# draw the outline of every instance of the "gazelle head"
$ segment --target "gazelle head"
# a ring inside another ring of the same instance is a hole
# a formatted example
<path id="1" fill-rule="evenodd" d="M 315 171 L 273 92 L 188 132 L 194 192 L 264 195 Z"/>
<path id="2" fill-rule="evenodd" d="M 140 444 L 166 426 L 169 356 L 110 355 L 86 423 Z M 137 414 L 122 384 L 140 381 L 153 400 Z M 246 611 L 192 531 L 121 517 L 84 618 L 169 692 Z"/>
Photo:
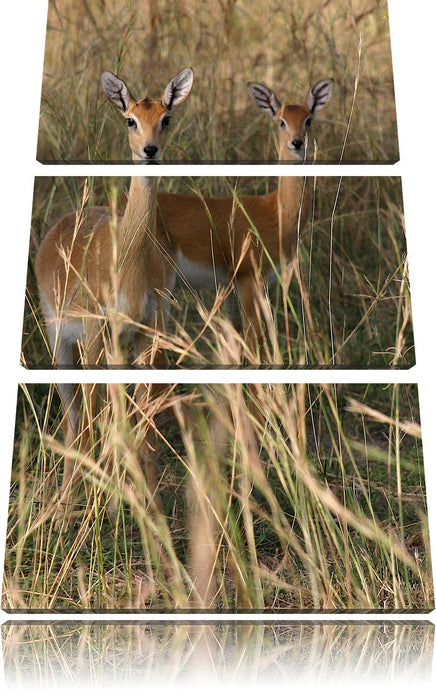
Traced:
<path id="1" fill-rule="evenodd" d="M 129 142 L 133 160 L 143 162 L 158 161 L 166 142 L 172 111 L 175 106 L 181 103 L 189 96 L 193 81 L 193 68 L 187 68 L 174 77 L 168 84 L 161 99 L 152 99 L 146 97 L 139 101 L 134 100 L 125 82 L 109 71 L 105 71 L 102 76 L 102 86 L 107 97 L 121 112 L 127 122 Z"/>
<path id="2" fill-rule="evenodd" d="M 305 156 L 307 144 L 307 133 L 313 117 L 331 100 L 334 83 L 333 79 L 325 79 L 318 82 L 311 88 L 305 105 L 282 105 L 272 90 L 262 84 L 253 82 L 248 85 L 251 95 L 255 103 L 269 115 L 279 127 L 278 150 L 278 160 L 302 160 Z"/>

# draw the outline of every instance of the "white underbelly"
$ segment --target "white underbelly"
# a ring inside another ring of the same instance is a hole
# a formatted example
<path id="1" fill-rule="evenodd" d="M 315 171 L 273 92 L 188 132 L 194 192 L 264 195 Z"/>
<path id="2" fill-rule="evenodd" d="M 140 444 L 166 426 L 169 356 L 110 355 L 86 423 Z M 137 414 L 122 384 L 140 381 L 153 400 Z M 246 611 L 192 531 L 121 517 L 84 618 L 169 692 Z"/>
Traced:
<path id="1" fill-rule="evenodd" d="M 177 278 L 179 279 L 182 286 L 190 286 L 196 288 L 207 288 L 215 289 L 219 286 L 224 286 L 228 284 L 229 278 L 228 272 L 222 268 L 205 265 L 194 262 L 185 257 L 179 250 L 175 256 Z"/>
<path id="2" fill-rule="evenodd" d="M 70 348 L 76 344 L 85 342 L 85 327 L 87 312 L 83 309 L 83 316 L 76 311 L 77 317 L 72 318 L 67 309 L 59 316 L 41 293 L 41 303 L 43 310 L 50 347 L 58 359 L 59 364 L 72 364 L 72 357 Z M 155 296 L 147 292 L 143 297 L 141 317 L 134 321 L 154 327 L 156 321 L 157 303 Z M 136 324 L 132 324 L 126 319 L 118 328 L 119 332 L 126 336 L 128 341 L 130 334 L 134 335 L 137 330 Z M 123 293 L 119 293 L 117 311 L 128 318 L 128 303 Z M 103 320 L 108 314 L 108 308 L 101 306 L 99 315 Z"/>

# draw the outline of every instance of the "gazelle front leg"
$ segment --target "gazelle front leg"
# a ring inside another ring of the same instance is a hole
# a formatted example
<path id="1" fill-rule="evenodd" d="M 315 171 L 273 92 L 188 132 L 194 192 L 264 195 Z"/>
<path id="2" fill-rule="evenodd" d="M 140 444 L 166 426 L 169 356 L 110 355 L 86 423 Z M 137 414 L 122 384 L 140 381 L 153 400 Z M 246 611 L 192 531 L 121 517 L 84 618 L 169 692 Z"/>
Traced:
<path id="1" fill-rule="evenodd" d="M 155 384 L 149 385 L 139 384 L 135 386 L 134 400 L 137 405 L 137 417 L 139 421 L 143 421 L 139 446 L 139 455 L 147 480 L 147 487 L 151 497 L 151 502 L 160 509 L 162 505 L 159 490 L 159 482 L 157 466 L 157 456 L 159 445 L 159 438 L 157 429 L 155 425 L 155 418 L 165 407 L 165 394 L 168 388 L 167 384 Z M 162 369 L 167 366 L 165 352 L 161 345 L 160 336 L 165 330 L 165 323 L 167 315 L 167 310 L 165 302 L 159 299 L 155 301 L 156 309 L 154 315 L 154 332 L 151 339 L 149 335 L 139 331 L 135 334 L 134 343 L 135 358 L 134 362 L 135 366 L 148 365 Z M 163 408 L 159 405 L 163 402 Z"/>
<path id="2" fill-rule="evenodd" d="M 245 341 L 248 351 L 247 355 L 249 360 L 252 364 L 260 360 L 260 362 L 265 361 L 266 343 L 266 335 L 265 326 L 269 326 L 272 319 L 272 315 L 270 306 L 263 289 L 261 275 L 250 274 L 240 275 L 237 278 L 237 290 L 241 308 Z"/>
<path id="3" fill-rule="evenodd" d="M 91 442 L 92 425 L 95 415 L 96 385 L 92 385 L 88 391 L 81 385 L 58 384 L 57 388 L 61 398 L 63 410 L 64 452 L 64 461 L 62 481 L 59 494 L 57 494 L 57 503 L 55 517 L 55 524 L 58 529 L 67 529 L 71 523 L 80 475 L 79 467 L 80 457 L 73 456 L 73 453 L 85 455 L 89 453 Z"/>
<path id="4" fill-rule="evenodd" d="M 136 406 L 136 412 L 135 416 L 138 427 L 138 450 L 139 461 L 145 474 L 146 484 L 144 499 L 144 507 L 151 503 L 158 509 L 163 508 L 159 490 L 160 481 L 158 476 L 157 459 L 159 444 L 159 437 L 155 422 L 156 416 L 161 409 L 161 403 L 165 404 L 164 394 L 168 385 L 150 384 L 136 384 L 133 398 Z"/>
<path id="5" fill-rule="evenodd" d="M 227 437 L 226 429 L 214 414 L 210 419 L 207 427 L 208 443 L 196 464 L 195 470 L 191 471 L 188 475 L 186 500 L 188 509 L 187 516 L 187 527 L 189 540 L 188 555 L 188 562 L 193 583 L 193 591 L 192 608 L 207 609 L 214 605 L 218 590 L 216 569 L 217 565 L 218 553 L 219 522 L 222 518 L 221 507 L 219 502 L 220 488 L 216 482 L 217 468 L 217 463 L 224 469 L 225 448 Z M 199 445 L 202 441 L 202 436 L 194 434 L 191 443 Z M 189 420 L 189 408 L 185 414 L 185 420 Z"/>
<path id="6" fill-rule="evenodd" d="M 134 354 L 135 356 L 133 364 L 138 367 L 147 366 L 159 369 L 163 369 L 167 367 L 167 362 L 164 349 L 161 344 L 160 335 L 164 330 L 164 324 L 155 325 L 155 331 L 152 338 L 146 334 L 141 332 L 135 333 L 134 344 Z"/>
<path id="7" fill-rule="evenodd" d="M 228 534 L 229 493 L 233 493 L 234 486 L 229 487 L 227 480 L 230 476 L 227 467 L 236 433 L 231 402 L 233 394 L 210 391 L 207 410 L 184 405 L 176 412 L 186 449 L 188 469 L 186 492 L 188 549 L 188 565 L 192 582 L 192 608 L 209 609 L 216 605 L 219 591 L 223 584 L 221 577 L 227 572 L 232 576 L 235 585 L 237 598 L 243 608 L 250 606 L 243 572 L 238 561 L 237 548 L 233 546 Z M 225 562 L 221 562 L 221 554 L 225 552 Z M 247 433 L 244 429 L 241 438 Z"/>
<path id="8" fill-rule="evenodd" d="M 91 443 L 92 425 L 95 418 L 96 385 L 91 386 L 89 392 L 84 390 L 84 386 L 78 385 L 58 384 L 57 388 L 61 399 L 63 410 L 64 451 L 64 464 L 62 481 L 55 518 L 58 527 L 66 528 L 71 523 L 75 497 L 80 477 L 77 460 L 72 454 L 73 452 L 85 455 L 89 453 Z M 103 343 L 102 338 L 102 329 L 99 321 L 89 316 L 83 322 L 83 331 L 84 340 L 79 351 L 83 363 L 92 366 L 97 365 L 101 360 Z"/>

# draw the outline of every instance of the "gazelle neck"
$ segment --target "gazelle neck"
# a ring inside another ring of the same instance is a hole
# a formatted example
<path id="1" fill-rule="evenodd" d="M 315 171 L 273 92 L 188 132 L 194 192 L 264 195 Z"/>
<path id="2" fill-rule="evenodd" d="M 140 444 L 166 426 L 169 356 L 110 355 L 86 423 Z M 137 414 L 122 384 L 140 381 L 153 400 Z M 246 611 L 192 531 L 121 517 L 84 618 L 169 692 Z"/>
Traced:
<path id="1" fill-rule="evenodd" d="M 118 228 L 118 258 L 119 292 L 123 295 L 126 312 L 134 317 L 138 317 L 139 307 L 147 290 L 153 290 L 158 286 L 160 265 L 154 265 L 153 261 L 157 253 L 155 237 L 156 225 L 156 215 L 157 177 L 143 176 L 136 176 L 131 178 L 129 193 L 125 212 Z"/>
<path id="2" fill-rule="evenodd" d="M 277 198 L 277 205 L 279 224 L 279 234 L 280 238 L 284 243 L 285 249 L 288 236 L 292 236 L 296 230 L 301 231 L 308 217 L 310 202 L 310 194 L 307 187 L 306 178 L 302 176 L 290 175 L 280 176 L 278 181 Z M 282 146 L 279 150 L 279 162 L 284 161 L 297 164 L 301 163 L 301 159 L 297 157 L 286 147 Z"/>
<path id="3" fill-rule="evenodd" d="M 131 178 L 130 186 L 126 208 L 119 229 L 118 244 L 120 267 L 129 266 L 129 262 L 134 260 L 137 253 L 143 249 L 146 240 L 155 232 L 156 222 L 157 177 L 136 176 Z"/>

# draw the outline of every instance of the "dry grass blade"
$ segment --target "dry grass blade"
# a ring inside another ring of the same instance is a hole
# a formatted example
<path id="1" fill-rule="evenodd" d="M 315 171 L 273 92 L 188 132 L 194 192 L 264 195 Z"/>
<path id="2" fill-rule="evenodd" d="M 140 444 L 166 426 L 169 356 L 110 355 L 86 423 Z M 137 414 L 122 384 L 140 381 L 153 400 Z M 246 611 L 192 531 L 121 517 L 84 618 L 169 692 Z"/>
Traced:
<path id="1" fill-rule="evenodd" d="M 348 405 L 347 409 L 351 412 L 367 416 L 380 423 L 396 427 L 403 432 L 411 436 L 422 440 L 422 434 L 421 427 L 417 424 L 410 421 L 398 421 L 387 415 L 355 400 L 349 399 Z"/>

